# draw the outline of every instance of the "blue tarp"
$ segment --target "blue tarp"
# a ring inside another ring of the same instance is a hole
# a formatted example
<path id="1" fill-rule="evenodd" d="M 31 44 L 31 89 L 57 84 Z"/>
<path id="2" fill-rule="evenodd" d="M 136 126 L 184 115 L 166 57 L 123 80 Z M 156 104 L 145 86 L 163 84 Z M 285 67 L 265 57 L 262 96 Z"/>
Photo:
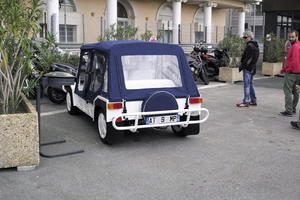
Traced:
<path id="1" fill-rule="evenodd" d="M 131 40 L 129 41 L 124 40 L 120 41 L 109 41 L 83 45 L 80 50 L 97 50 L 103 52 L 107 55 L 108 69 L 108 95 L 109 101 L 116 102 L 122 101 L 122 99 L 129 101 L 136 100 L 142 100 L 146 98 L 152 94 L 157 91 L 166 91 L 171 93 L 178 98 L 187 97 L 187 96 L 196 97 L 200 96 L 189 67 L 184 53 L 182 49 L 179 45 L 159 43 L 157 42 L 151 42 L 137 41 Z M 126 55 L 173 55 L 177 56 L 179 64 L 180 71 L 182 79 L 182 87 L 170 88 L 158 88 L 130 90 L 126 89 L 124 80 L 122 63 L 121 61 L 121 57 Z"/>

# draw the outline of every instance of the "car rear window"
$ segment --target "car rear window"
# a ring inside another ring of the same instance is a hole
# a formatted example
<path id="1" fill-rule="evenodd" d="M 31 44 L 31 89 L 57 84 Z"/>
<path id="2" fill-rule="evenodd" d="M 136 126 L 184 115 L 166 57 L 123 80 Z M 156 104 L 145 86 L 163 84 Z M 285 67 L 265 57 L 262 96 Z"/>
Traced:
<path id="1" fill-rule="evenodd" d="M 163 88 L 182 87 L 182 82 L 177 56 L 173 55 L 130 55 L 126 56 L 122 56 L 121 59 L 123 67 L 123 72 L 125 83 L 126 89 L 136 89 L 159 88 Z"/>

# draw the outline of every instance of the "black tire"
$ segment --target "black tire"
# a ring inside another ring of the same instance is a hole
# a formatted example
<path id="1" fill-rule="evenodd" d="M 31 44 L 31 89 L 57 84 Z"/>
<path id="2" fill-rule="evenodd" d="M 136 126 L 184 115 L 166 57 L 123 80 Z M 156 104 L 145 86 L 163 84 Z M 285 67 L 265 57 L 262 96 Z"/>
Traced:
<path id="1" fill-rule="evenodd" d="M 100 111 L 97 120 L 97 125 L 99 136 L 102 142 L 105 144 L 111 145 L 116 143 L 123 139 L 124 135 L 124 133 L 123 131 L 119 131 L 113 128 L 115 127 L 112 126 L 112 122 L 106 122 L 106 118 L 104 113 Z"/>
<path id="2" fill-rule="evenodd" d="M 191 124 L 186 127 L 185 128 L 178 125 L 174 126 L 171 127 L 174 134 L 175 135 L 179 137 L 185 137 L 189 135 L 195 135 L 199 134 L 200 130 L 200 124 Z M 199 120 L 199 116 L 191 116 L 191 120 Z"/>
<path id="3" fill-rule="evenodd" d="M 179 137 L 186 137 L 187 136 L 187 132 L 185 130 L 185 128 L 184 128 L 179 125 L 174 125 L 176 126 L 171 126 L 172 130 L 174 134 L 175 135 Z"/>
<path id="4" fill-rule="evenodd" d="M 66 104 L 67 110 L 69 114 L 74 115 L 78 113 L 79 111 L 79 110 L 75 105 L 74 107 L 73 101 L 73 97 L 70 91 L 68 91 L 66 95 Z"/>
<path id="5" fill-rule="evenodd" d="M 61 103 L 65 102 L 66 96 L 65 92 L 62 89 L 49 87 L 47 91 L 47 94 L 50 101 L 57 104 L 63 104 Z"/>
<path id="6" fill-rule="evenodd" d="M 203 67 L 201 72 L 199 73 L 199 77 L 204 84 L 207 85 L 209 84 L 209 80 L 206 68 L 204 67 Z"/>
<path id="7" fill-rule="evenodd" d="M 216 71 L 212 68 L 210 63 L 208 62 L 204 62 L 202 66 L 203 70 L 205 67 L 207 75 L 207 76 L 211 81 L 211 78 L 215 76 L 214 74 L 215 72 L 213 71 Z"/>

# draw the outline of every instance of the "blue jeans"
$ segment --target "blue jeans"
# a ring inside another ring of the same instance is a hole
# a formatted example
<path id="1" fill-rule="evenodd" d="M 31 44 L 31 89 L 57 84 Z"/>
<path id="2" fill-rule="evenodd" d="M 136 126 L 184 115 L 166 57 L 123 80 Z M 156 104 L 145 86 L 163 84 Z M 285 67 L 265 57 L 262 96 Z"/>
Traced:
<path id="1" fill-rule="evenodd" d="M 243 72 L 244 88 L 244 96 L 243 103 L 256 103 L 256 99 L 255 90 L 253 84 L 253 79 L 254 73 L 253 73 L 249 71 L 244 69 Z"/>

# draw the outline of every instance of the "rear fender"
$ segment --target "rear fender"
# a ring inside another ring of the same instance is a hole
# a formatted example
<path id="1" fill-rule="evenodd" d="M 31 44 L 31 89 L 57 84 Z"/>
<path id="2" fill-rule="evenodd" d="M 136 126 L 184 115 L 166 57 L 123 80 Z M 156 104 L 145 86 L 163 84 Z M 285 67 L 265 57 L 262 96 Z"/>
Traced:
<path id="1" fill-rule="evenodd" d="M 100 112 L 102 112 L 107 119 L 106 113 L 107 115 L 107 105 L 105 104 L 108 104 L 104 101 L 100 99 L 96 99 L 96 101 L 94 103 L 94 114 L 93 121 L 96 121 Z"/>

